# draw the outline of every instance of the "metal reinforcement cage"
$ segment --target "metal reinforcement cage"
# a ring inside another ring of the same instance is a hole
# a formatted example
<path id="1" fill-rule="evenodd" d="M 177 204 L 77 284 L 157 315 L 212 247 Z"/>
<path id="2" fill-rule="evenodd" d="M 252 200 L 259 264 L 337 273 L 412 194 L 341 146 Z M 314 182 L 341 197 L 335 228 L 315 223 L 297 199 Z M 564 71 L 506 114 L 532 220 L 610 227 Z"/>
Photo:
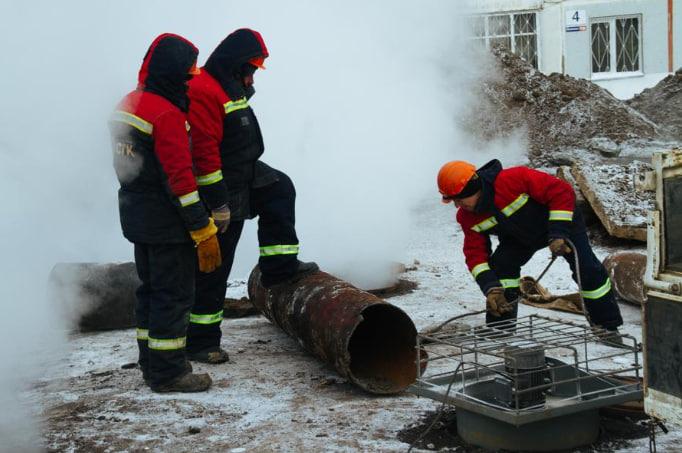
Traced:
<path id="1" fill-rule="evenodd" d="M 457 421 L 459 434 L 471 443 L 490 448 L 516 448 L 540 451 L 551 450 L 555 443 L 564 448 L 592 443 L 598 435 L 600 407 L 641 399 L 639 347 L 634 336 L 622 335 L 622 341 L 613 341 L 612 332 L 576 323 L 538 315 L 532 315 L 512 321 L 504 321 L 480 326 L 452 329 L 418 336 L 417 348 L 420 352 L 420 361 L 428 364 L 426 375 L 418 372 L 417 382 L 409 389 L 413 393 L 457 407 Z M 565 434 L 567 429 L 574 432 L 567 441 Z"/>

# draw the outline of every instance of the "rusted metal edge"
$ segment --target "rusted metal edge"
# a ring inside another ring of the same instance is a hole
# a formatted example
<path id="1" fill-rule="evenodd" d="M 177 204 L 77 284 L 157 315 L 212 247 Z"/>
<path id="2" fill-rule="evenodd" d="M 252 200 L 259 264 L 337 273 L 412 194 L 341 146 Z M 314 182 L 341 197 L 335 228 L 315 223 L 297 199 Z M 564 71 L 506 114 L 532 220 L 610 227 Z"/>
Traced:
<path id="1" fill-rule="evenodd" d="M 377 394 L 392 394 L 402 392 L 416 380 L 418 355 L 416 349 L 417 331 L 411 319 L 400 309 L 375 296 L 329 274 L 319 271 L 294 283 L 277 285 L 266 290 L 260 282 L 260 269 L 256 266 L 250 276 L 248 284 L 249 297 L 254 305 L 274 324 L 278 326 L 314 355 L 334 367 L 340 374 L 351 382 L 369 392 Z"/>

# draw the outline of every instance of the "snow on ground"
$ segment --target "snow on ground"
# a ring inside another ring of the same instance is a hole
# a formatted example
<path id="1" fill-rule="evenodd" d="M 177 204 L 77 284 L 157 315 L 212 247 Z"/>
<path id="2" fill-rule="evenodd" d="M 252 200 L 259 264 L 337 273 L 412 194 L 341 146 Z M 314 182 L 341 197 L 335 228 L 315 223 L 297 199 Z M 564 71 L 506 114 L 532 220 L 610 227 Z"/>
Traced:
<path id="1" fill-rule="evenodd" d="M 340 378 L 335 371 L 302 350 L 298 344 L 261 316 L 223 321 L 223 345 L 230 353 L 232 363 L 215 366 L 195 364 L 195 371 L 209 371 L 215 383 L 208 393 L 156 395 L 145 386 L 138 369 L 122 369 L 121 365 L 137 360 L 133 330 L 73 335 L 70 341 L 70 352 L 64 357 L 56 357 L 44 376 L 31 384 L 22 396 L 43 421 L 44 445 L 48 451 L 222 451 L 406 451 L 409 446 L 397 439 L 397 432 L 419 419 L 424 413 L 439 408 L 434 401 L 408 394 L 386 397 L 369 395 Z M 411 241 L 405 252 L 408 271 L 404 277 L 420 284 L 413 293 L 391 298 L 390 302 L 404 309 L 420 329 L 454 316 L 484 308 L 484 302 L 465 266 L 461 252 L 462 234 L 455 221 L 453 205 L 444 206 L 436 197 L 425 201 L 411 213 L 415 220 Z M 558 262 L 542 280 L 553 293 L 570 292 L 575 289 L 566 264 Z M 642 339 L 639 308 L 621 305 L 626 324 L 622 331 Z M 548 262 L 549 254 L 542 250 L 524 268 L 524 275 L 537 276 Z M 660 451 L 675 451 L 682 437 L 679 429 L 657 438 Z M 623 452 L 646 451 L 648 439 L 633 440 Z M 544 312 L 548 315 L 581 322 L 581 316 L 556 312 Z M 542 311 L 532 307 L 520 306 L 520 316 Z M 242 285 L 229 289 L 233 297 L 246 290 Z M 612 251 L 600 248 L 595 250 L 601 259 Z M 471 323 L 483 322 L 483 315 L 466 319 Z"/>

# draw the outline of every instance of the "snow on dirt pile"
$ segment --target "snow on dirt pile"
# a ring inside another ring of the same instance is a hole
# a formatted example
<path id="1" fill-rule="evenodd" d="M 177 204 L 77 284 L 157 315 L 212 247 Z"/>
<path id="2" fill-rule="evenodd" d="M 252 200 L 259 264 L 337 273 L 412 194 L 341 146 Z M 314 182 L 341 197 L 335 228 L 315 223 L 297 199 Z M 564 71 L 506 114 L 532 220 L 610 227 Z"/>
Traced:
<path id="1" fill-rule="evenodd" d="M 645 227 L 646 223 L 647 213 L 654 208 L 653 192 L 634 190 L 634 175 L 642 174 L 653 169 L 649 164 L 639 161 L 634 161 L 627 165 L 620 165 L 616 164 L 592 166 L 583 166 L 580 170 L 591 185 L 601 200 L 608 200 L 603 205 L 604 212 L 609 218 L 618 223 L 634 226 Z"/>
<path id="2" fill-rule="evenodd" d="M 559 74 L 544 75 L 522 59 L 504 48 L 497 47 L 492 50 L 496 68 L 480 88 L 483 95 L 480 107 L 471 115 L 463 120 L 465 128 L 480 139 L 485 141 L 523 129 L 527 130 L 530 154 L 529 158 L 537 164 L 545 163 L 552 159 L 547 154 L 553 150 L 581 147 L 596 140 L 619 144 L 632 140 L 653 139 L 658 136 L 657 126 L 608 92 L 591 82 Z"/>
<path id="3" fill-rule="evenodd" d="M 682 117 L 679 113 L 682 108 L 682 67 L 672 75 L 667 76 L 654 87 L 646 89 L 625 103 L 637 110 L 662 127 L 663 133 L 676 140 L 682 140 Z"/>

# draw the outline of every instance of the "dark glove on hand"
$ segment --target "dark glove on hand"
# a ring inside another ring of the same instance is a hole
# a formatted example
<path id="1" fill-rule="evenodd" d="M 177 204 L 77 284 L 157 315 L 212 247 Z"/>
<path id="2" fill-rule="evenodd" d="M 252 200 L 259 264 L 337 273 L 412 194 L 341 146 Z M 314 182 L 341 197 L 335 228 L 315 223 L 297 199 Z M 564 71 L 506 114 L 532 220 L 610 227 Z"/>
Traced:
<path id="1" fill-rule="evenodd" d="M 561 238 L 552 239 L 549 244 L 549 248 L 553 256 L 563 256 L 572 253 L 572 249 L 568 245 L 565 239 Z"/>
<path id="2" fill-rule="evenodd" d="M 486 295 L 486 299 L 487 311 L 496 317 L 500 317 L 503 313 L 511 312 L 513 308 L 512 304 L 509 303 L 504 295 L 504 288 L 500 287 L 494 287 L 489 290 Z"/>
<path id="3" fill-rule="evenodd" d="M 227 204 L 226 204 L 218 208 L 212 210 L 212 216 L 219 233 L 224 233 L 228 228 L 230 223 L 230 219 L 231 215 L 230 210 Z"/>

